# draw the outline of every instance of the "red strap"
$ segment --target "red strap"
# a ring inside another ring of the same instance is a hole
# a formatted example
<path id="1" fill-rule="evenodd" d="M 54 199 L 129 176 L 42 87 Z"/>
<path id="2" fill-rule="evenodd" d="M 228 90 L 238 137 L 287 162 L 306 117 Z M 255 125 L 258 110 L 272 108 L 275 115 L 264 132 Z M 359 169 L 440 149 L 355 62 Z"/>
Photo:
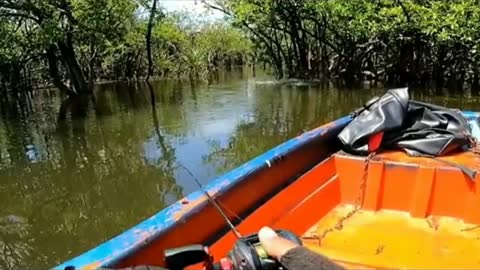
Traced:
<path id="1" fill-rule="evenodd" d="M 384 133 L 383 131 L 381 132 L 379 132 L 371 136 L 370 137 L 368 143 L 368 151 L 370 152 L 374 152 L 378 150 L 382 142 L 382 141 Z"/>

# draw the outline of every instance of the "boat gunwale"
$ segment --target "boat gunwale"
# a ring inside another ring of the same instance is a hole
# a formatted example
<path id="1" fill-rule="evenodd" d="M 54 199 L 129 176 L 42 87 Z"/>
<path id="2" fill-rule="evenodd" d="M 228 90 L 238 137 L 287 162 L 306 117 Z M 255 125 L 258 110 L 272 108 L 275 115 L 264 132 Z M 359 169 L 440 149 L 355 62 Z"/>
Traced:
<path id="1" fill-rule="evenodd" d="M 135 225 L 85 252 L 52 268 L 56 270 L 64 270 L 67 266 L 84 269 L 110 267 L 145 247 L 150 243 L 165 234 L 177 225 L 186 221 L 191 216 L 197 213 L 210 204 L 202 190 L 198 189 L 188 194 L 174 203 L 161 210 L 150 217 L 141 221 Z M 253 158 L 224 174 L 210 181 L 203 186 L 205 191 L 214 198 L 225 193 L 234 188 L 255 173 L 271 166 L 275 160 L 279 157 L 285 156 L 314 141 L 319 140 L 326 135 L 330 135 L 328 131 L 348 124 L 351 120 L 351 116 L 347 115 L 316 128 L 305 132 L 282 143 Z M 195 202 L 195 206 L 185 205 L 183 201 Z"/>

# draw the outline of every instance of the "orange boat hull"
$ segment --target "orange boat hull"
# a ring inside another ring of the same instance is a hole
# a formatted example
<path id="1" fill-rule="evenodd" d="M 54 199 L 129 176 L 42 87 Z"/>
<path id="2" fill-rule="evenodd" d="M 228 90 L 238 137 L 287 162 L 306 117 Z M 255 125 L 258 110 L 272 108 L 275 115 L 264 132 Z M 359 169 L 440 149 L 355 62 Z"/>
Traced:
<path id="1" fill-rule="evenodd" d="M 473 181 L 458 168 L 441 161 L 427 158 L 412 158 L 401 152 L 387 152 L 379 154 L 368 160 L 364 157 L 348 155 L 340 151 L 336 135 L 349 122 L 346 117 L 312 131 L 305 133 L 241 166 L 237 169 L 213 181 L 206 189 L 220 204 L 229 209 L 227 213 L 242 234 L 257 232 L 263 226 L 290 230 L 301 237 L 305 246 L 328 257 L 349 269 L 401 269 L 405 268 L 426 269 L 439 268 L 480 269 L 480 255 L 475 251 L 480 250 L 480 192 L 479 175 Z M 122 268 L 143 265 L 164 266 L 163 250 L 170 248 L 197 243 L 207 244 L 216 260 L 226 256 L 236 240 L 220 215 L 202 193 L 198 192 L 187 197 L 107 242 L 57 267 L 61 269 L 73 265 L 75 269 Z M 480 170 L 480 156 L 467 152 L 440 158 L 469 168 L 476 171 Z M 474 125 L 478 124 L 478 114 L 471 113 L 467 115 Z M 200 269 L 199 264 L 189 269 Z"/>

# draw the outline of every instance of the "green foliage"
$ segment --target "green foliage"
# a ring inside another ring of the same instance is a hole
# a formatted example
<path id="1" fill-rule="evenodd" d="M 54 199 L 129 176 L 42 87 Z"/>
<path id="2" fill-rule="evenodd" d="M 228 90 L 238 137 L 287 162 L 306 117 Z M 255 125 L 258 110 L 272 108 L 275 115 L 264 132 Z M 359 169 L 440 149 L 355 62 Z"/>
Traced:
<path id="1" fill-rule="evenodd" d="M 207 49 L 209 54 L 216 54 L 221 57 L 222 56 L 232 55 L 239 54 L 248 54 L 252 49 L 252 45 L 238 29 L 234 29 L 230 26 L 226 24 L 220 23 L 205 25 L 202 29 L 199 34 L 198 39 L 199 46 Z"/>
<path id="2" fill-rule="evenodd" d="M 185 14 L 177 13 L 164 19 L 154 27 L 155 59 L 157 73 L 165 75 L 168 74 L 178 76 L 191 76 L 201 78 L 205 78 L 210 70 L 221 65 L 226 59 L 240 59 L 240 61 L 252 51 L 252 47 L 249 39 L 245 37 L 241 31 L 223 22 L 205 23 L 198 25 L 193 24 L 186 19 Z"/>
<path id="3" fill-rule="evenodd" d="M 230 14 L 234 25 L 245 30 L 255 44 L 256 52 L 274 66 L 277 77 L 324 78 L 343 78 L 348 81 L 365 79 L 365 75 L 397 84 L 402 84 L 441 78 L 455 75 L 465 81 L 477 82 L 480 73 L 478 45 L 480 38 L 480 2 L 476 0 L 353 0 L 267 0 L 263 1 L 251 0 L 212 0 L 206 2 L 217 9 L 222 9 Z"/>
<path id="4" fill-rule="evenodd" d="M 34 72 L 39 79 L 53 74 L 51 69 L 63 79 L 86 81 L 127 79 L 138 78 L 146 75 L 148 69 L 146 47 L 146 37 L 148 18 L 145 12 L 149 12 L 152 1 L 144 0 L 60 0 L 34 1 L 22 0 L 16 1 L 0 0 L 0 33 L 4 38 L 0 42 L 0 86 L 5 78 L 11 77 L 13 70 L 11 66 L 23 66 L 28 62 L 30 68 L 37 67 Z M 240 31 L 226 24 L 203 24 L 190 18 L 186 13 L 165 14 L 159 7 L 154 17 L 154 24 L 152 36 L 152 49 L 154 61 L 154 76 L 191 76 L 204 78 L 207 73 L 220 65 L 233 62 L 241 64 L 251 50 L 248 39 L 244 37 Z M 57 59 L 58 64 L 50 67 L 51 61 L 47 61 L 47 49 L 54 53 L 53 57 Z M 74 48 L 74 52 L 59 49 L 64 45 Z M 81 71 L 75 70 L 77 61 Z"/>
<path id="5" fill-rule="evenodd" d="M 278 77 L 317 78 L 341 78 L 348 82 L 367 78 L 401 84 L 432 80 L 442 83 L 451 79 L 478 83 L 480 77 L 479 54 L 480 26 L 480 6 L 478 0 L 374 0 L 281 0 L 211 0 L 206 3 L 230 14 L 224 22 L 211 22 L 204 18 L 193 17 L 184 12 L 167 13 L 159 7 L 153 17 L 152 50 L 155 76 L 189 76 L 205 78 L 208 73 L 221 67 L 244 63 L 248 58 L 267 62 L 272 65 Z M 86 79 L 91 81 L 139 78 L 145 76 L 148 68 L 145 37 L 152 0 L 76 0 L 20 1 L 0 0 L 0 34 L 5 37 L 0 42 L 0 81 L 13 80 L 20 67 L 26 66 L 40 76 L 47 74 L 48 62 L 44 60 L 46 50 L 66 42 L 75 49 L 76 57 L 57 51 L 55 55 L 61 64 L 58 73 L 65 79 L 71 74 L 77 60 Z"/>
<path id="6" fill-rule="evenodd" d="M 16 32 L 13 24 L 5 21 L 0 21 L 0 36 L 7 37 L 9 38 L 4 38 L 0 39 L 0 63 L 11 63 L 16 61 L 22 54 L 22 48 L 27 45 L 26 42 L 25 36 L 20 34 Z"/>
<path id="7" fill-rule="evenodd" d="M 138 5 L 132 0 L 74 0 L 72 4 L 74 10 L 73 14 L 78 21 L 77 30 L 78 28 L 78 39 L 83 42 L 100 42 L 105 40 L 112 41 L 122 39 L 134 22 L 134 12 Z"/>
<path id="8" fill-rule="evenodd" d="M 73 1 L 74 15 L 78 22 L 76 40 L 78 40 L 76 49 L 81 57 L 81 62 L 85 73 L 94 76 L 106 76 L 110 70 L 101 68 L 110 66 L 110 64 L 120 62 L 122 57 L 116 55 L 119 51 L 122 55 L 126 52 L 139 41 L 139 36 L 134 36 L 135 25 L 136 21 L 134 13 L 137 8 L 137 4 L 132 0 L 77 0 Z"/>

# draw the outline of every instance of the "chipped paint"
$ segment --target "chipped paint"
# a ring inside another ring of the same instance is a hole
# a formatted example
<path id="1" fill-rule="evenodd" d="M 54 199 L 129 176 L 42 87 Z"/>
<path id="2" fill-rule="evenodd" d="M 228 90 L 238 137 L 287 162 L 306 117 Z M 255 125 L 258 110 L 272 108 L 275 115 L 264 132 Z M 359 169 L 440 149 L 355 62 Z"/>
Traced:
<path id="1" fill-rule="evenodd" d="M 88 270 L 93 269 L 91 270 L 101 267 L 101 263 L 97 262 L 95 262 L 91 264 L 85 266 L 85 269 Z"/>
<path id="2" fill-rule="evenodd" d="M 173 218 L 176 222 L 177 221 L 184 217 L 185 215 L 186 214 L 190 212 L 202 204 L 207 204 L 208 202 L 207 198 L 206 197 L 202 197 L 194 201 L 190 201 L 186 204 L 183 205 L 182 209 L 181 209 L 175 213 L 173 213 Z"/>

